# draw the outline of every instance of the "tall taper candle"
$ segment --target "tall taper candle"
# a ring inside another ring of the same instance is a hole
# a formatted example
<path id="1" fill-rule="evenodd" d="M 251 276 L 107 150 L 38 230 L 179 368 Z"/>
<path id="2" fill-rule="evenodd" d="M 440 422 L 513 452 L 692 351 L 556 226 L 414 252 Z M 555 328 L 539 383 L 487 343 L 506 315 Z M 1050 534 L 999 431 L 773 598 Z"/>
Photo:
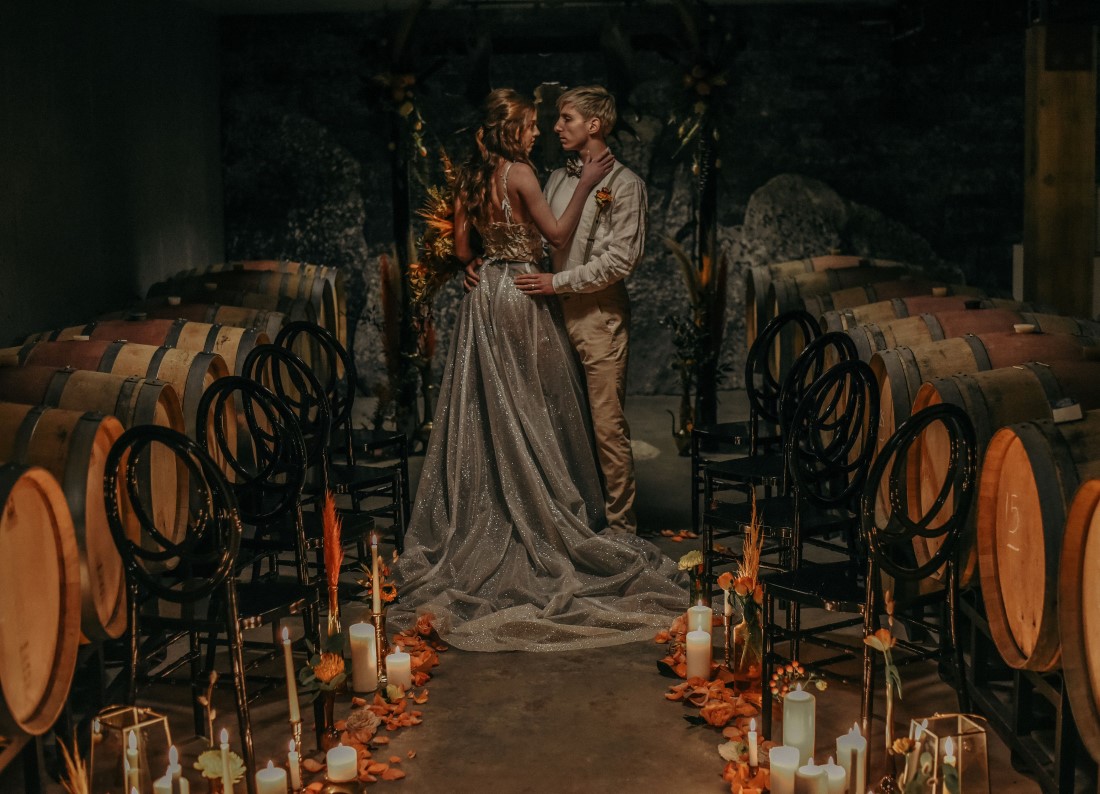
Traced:
<path id="1" fill-rule="evenodd" d="M 379 557 L 378 542 L 378 535 L 372 533 L 371 538 L 372 570 L 372 609 L 375 614 L 381 613 L 381 587 Z"/>
<path id="2" fill-rule="evenodd" d="M 289 710 L 289 718 L 292 723 L 300 721 L 300 714 L 292 652 L 288 629 L 284 627 L 282 631 L 282 637 L 287 685 Z"/>
<path id="3" fill-rule="evenodd" d="M 220 746 L 222 766 L 222 784 L 224 794 L 231 794 L 233 787 L 232 777 L 230 769 L 230 765 L 228 735 L 228 731 L 223 728 L 220 734 Z"/>

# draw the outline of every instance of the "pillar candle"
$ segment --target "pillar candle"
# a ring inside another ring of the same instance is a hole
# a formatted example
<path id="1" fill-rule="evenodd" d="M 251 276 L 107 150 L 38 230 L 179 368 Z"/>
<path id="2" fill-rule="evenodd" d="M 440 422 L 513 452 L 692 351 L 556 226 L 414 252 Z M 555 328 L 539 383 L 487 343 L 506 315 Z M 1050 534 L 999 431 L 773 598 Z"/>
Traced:
<path id="1" fill-rule="evenodd" d="M 267 767 L 256 773 L 255 777 L 257 794 L 287 794 L 287 772 L 280 767 L 275 767 L 273 761 L 269 761 Z"/>
<path id="2" fill-rule="evenodd" d="M 806 764 L 813 756 L 815 744 L 815 700 L 812 694 L 801 689 L 801 685 L 797 684 L 795 690 L 790 691 L 784 698 L 783 713 L 783 745 L 798 747 L 800 757 L 800 765 Z"/>
<path id="3" fill-rule="evenodd" d="M 771 748 L 769 752 L 770 768 L 770 794 L 794 794 L 796 775 L 799 765 L 799 748 L 784 746 L 776 746 Z"/>
<path id="4" fill-rule="evenodd" d="M 378 538 L 376 534 L 371 534 L 371 541 L 372 567 L 372 607 L 374 614 L 381 614 L 381 587 L 378 544 Z"/>
<path id="5" fill-rule="evenodd" d="M 156 780 L 153 785 L 153 790 L 154 794 L 174 794 L 173 789 L 172 791 L 173 781 L 171 775 L 168 774 Z"/>
<path id="6" fill-rule="evenodd" d="M 140 789 L 140 769 L 138 757 L 138 749 L 137 734 L 135 730 L 128 733 L 126 756 L 127 786 Z"/>
<path id="7" fill-rule="evenodd" d="M 224 794 L 231 794 L 233 787 L 232 777 L 230 769 L 228 734 L 227 730 L 223 728 L 220 734 L 220 746 L 222 766 L 222 782 Z"/>
<path id="8" fill-rule="evenodd" d="M 406 690 L 412 687 L 411 660 L 409 654 L 402 651 L 396 651 L 386 656 L 386 671 L 388 684 L 403 686 Z"/>
<path id="9" fill-rule="evenodd" d="M 349 782 L 357 779 L 357 753 L 354 748 L 340 744 L 327 751 L 326 759 L 327 763 L 327 779 L 331 782 Z"/>
<path id="10" fill-rule="evenodd" d="M 688 608 L 688 631 L 706 631 L 709 635 L 712 631 L 713 617 L 713 610 L 708 606 L 700 605 L 696 605 Z"/>
<path id="11" fill-rule="evenodd" d="M 867 739 L 862 736 L 858 723 L 845 735 L 837 738 L 836 742 L 837 752 L 837 760 L 848 776 L 850 792 L 866 792 L 866 759 Z"/>
<path id="12" fill-rule="evenodd" d="M 835 763 L 833 757 L 830 756 L 826 765 L 822 767 L 826 774 L 828 794 L 844 794 L 847 790 L 847 783 L 848 777 L 845 769 L 841 766 Z"/>
<path id="13" fill-rule="evenodd" d="M 364 622 L 360 622 L 349 626 L 349 636 L 352 658 L 352 687 L 357 692 L 369 692 L 377 689 L 378 681 L 377 661 L 375 645 L 375 630 L 373 625 Z"/>
<path id="14" fill-rule="evenodd" d="M 826 772 L 824 767 L 815 765 L 812 756 L 806 764 L 801 767 L 796 771 L 795 794 L 828 794 L 828 785 Z"/>
<path id="15" fill-rule="evenodd" d="M 292 738 L 289 742 L 288 763 L 291 790 L 296 791 L 302 788 L 300 760 L 295 741 Z"/>
<path id="16" fill-rule="evenodd" d="M 292 652 L 288 629 L 284 627 L 282 631 L 282 639 L 288 695 L 289 713 L 289 719 L 293 723 L 300 721 L 300 715 L 296 684 L 296 679 L 293 661 Z"/>
<path id="17" fill-rule="evenodd" d="M 754 768 L 759 765 L 758 752 L 758 748 L 755 718 L 751 718 L 750 723 L 749 730 L 747 734 L 748 756 L 749 765 Z"/>
<path id="18" fill-rule="evenodd" d="M 709 680 L 711 669 L 711 657 L 712 651 L 711 636 L 707 631 L 695 630 L 687 632 L 686 639 L 686 675 L 688 679 L 699 677 Z"/>
<path id="19" fill-rule="evenodd" d="M 154 794 L 189 794 L 189 783 L 182 775 L 182 767 L 178 762 L 178 752 L 174 744 L 169 750 L 169 763 L 165 776 L 155 781 L 153 785 Z"/>

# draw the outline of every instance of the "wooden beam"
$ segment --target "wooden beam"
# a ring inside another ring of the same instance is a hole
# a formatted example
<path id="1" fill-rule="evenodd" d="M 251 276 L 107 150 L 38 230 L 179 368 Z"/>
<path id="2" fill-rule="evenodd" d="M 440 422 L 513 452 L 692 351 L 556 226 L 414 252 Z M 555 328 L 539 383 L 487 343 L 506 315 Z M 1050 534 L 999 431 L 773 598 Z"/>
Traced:
<path id="1" fill-rule="evenodd" d="M 1081 316 L 1091 316 L 1093 288 L 1093 259 L 1095 252 L 1096 196 L 1097 26 L 1060 22 L 1046 22 L 1029 27 L 1026 36 L 1025 136 L 1025 185 L 1023 290 L 1025 299 L 1048 304 L 1063 312 Z"/>

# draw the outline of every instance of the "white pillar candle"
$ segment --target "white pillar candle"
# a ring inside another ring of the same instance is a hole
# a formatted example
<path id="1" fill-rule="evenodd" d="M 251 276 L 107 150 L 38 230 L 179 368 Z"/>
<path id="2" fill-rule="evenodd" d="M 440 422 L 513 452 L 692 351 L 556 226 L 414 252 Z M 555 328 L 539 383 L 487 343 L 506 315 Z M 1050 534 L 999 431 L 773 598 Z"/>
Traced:
<path id="1" fill-rule="evenodd" d="M 375 614 L 381 614 L 381 586 L 378 545 L 378 538 L 377 534 L 371 534 L 371 541 L 372 567 L 372 609 Z"/>
<path id="2" fill-rule="evenodd" d="M 256 773 L 255 777 L 257 794 L 287 794 L 287 772 L 280 767 L 275 767 L 273 761 L 269 760 L 267 767 Z"/>
<path id="3" fill-rule="evenodd" d="M 294 668 L 291 645 L 288 629 L 284 627 L 282 631 L 282 641 L 284 654 L 285 672 L 287 683 L 289 711 L 289 718 L 292 723 L 300 722 L 300 714 L 296 683 L 296 676 Z"/>
<path id="4" fill-rule="evenodd" d="M 833 757 L 830 756 L 827 764 L 822 767 L 826 774 L 828 794 L 844 794 L 847 790 L 847 773 L 843 767 L 835 763 Z"/>
<path id="5" fill-rule="evenodd" d="M 411 659 L 408 653 L 401 651 L 396 651 L 386 656 L 386 662 L 387 683 L 391 685 L 402 685 L 406 690 L 412 687 Z"/>
<path id="6" fill-rule="evenodd" d="M 770 794 L 794 794 L 796 775 L 799 765 L 799 753 L 798 748 L 785 746 L 776 746 L 771 748 L 769 752 L 770 768 Z"/>
<path id="7" fill-rule="evenodd" d="M 350 625 L 349 630 L 349 636 L 352 658 L 352 687 L 357 692 L 370 692 L 376 690 L 378 685 L 377 662 L 375 644 L 375 630 L 373 625 L 363 622 Z"/>
<path id="8" fill-rule="evenodd" d="M 331 782 L 349 782 L 357 779 L 358 775 L 357 768 L 357 753 L 354 748 L 340 744 L 327 751 L 326 759 L 327 765 L 326 777 Z"/>
<path id="9" fill-rule="evenodd" d="M 687 632 L 686 639 L 686 675 L 688 679 L 701 678 L 709 680 L 711 671 L 711 656 L 712 652 L 711 635 L 707 632 L 699 630 Z"/>
<path id="10" fill-rule="evenodd" d="M 224 794 L 230 794 L 233 790 L 233 785 L 230 767 L 228 735 L 228 731 L 223 728 L 220 734 L 220 746 L 222 766 L 222 782 Z"/>
<path id="11" fill-rule="evenodd" d="M 867 740 L 861 733 L 857 722 L 846 735 L 837 738 L 836 742 L 837 752 L 837 760 L 848 776 L 850 792 L 866 792 L 866 758 Z"/>
<path id="12" fill-rule="evenodd" d="M 808 762 L 797 770 L 795 790 L 796 794 L 828 794 L 827 779 L 825 768 L 814 764 L 812 756 Z"/>
<path id="13" fill-rule="evenodd" d="M 153 790 L 154 794 L 173 794 L 172 787 L 173 781 L 170 775 L 166 774 L 165 776 L 156 780 L 153 785 Z"/>
<path id="14" fill-rule="evenodd" d="M 128 744 L 126 752 L 126 756 L 127 786 L 140 789 L 140 769 L 138 757 L 138 744 L 136 731 L 130 731 L 128 734 Z"/>
<path id="15" fill-rule="evenodd" d="M 295 741 L 292 738 L 289 742 L 288 763 L 291 790 L 296 791 L 302 788 L 300 760 Z"/>
<path id="16" fill-rule="evenodd" d="M 812 694 L 803 690 L 799 684 L 784 697 L 783 716 L 783 745 L 797 747 L 800 754 L 800 765 L 804 764 L 813 757 L 815 742 L 815 700 Z"/>
<path id="17" fill-rule="evenodd" d="M 708 606 L 700 605 L 696 605 L 688 608 L 688 631 L 704 631 L 711 635 L 713 622 L 713 610 Z"/>
<path id="18" fill-rule="evenodd" d="M 748 755 L 748 759 L 750 767 L 754 768 L 759 765 L 758 752 L 758 746 L 755 717 L 750 720 L 749 730 L 747 734 Z"/>

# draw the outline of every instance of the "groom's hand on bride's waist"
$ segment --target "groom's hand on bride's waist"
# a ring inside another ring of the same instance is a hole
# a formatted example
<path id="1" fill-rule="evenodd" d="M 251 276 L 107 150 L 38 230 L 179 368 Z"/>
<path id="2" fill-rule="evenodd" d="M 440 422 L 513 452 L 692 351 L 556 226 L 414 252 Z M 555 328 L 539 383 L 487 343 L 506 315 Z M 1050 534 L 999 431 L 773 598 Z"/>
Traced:
<path id="1" fill-rule="evenodd" d="M 532 296 L 539 295 L 548 296 L 556 294 L 553 285 L 553 273 L 525 273 L 514 276 L 514 282 L 517 288 L 526 295 Z"/>
<path id="2" fill-rule="evenodd" d="M 480 281 L 478 270 L 482 264 L 482 257 L 476 257 L 468 263 L 465 268 L 465 275 L 463 283 L 465 290 L 468 292 L 476 288 Z"/>

